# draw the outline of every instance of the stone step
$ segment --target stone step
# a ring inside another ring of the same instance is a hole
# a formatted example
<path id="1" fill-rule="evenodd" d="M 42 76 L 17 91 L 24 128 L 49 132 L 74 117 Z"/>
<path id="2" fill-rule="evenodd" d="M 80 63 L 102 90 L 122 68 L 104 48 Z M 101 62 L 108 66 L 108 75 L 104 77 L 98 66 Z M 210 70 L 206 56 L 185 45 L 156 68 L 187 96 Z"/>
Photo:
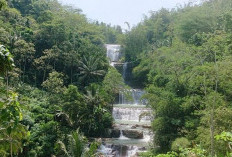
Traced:
<path id="1" fill-rule="evenodd" d="M 112 129 L 108 129 L 104 131 L 104 134 L 102 134 L 102 138 L 118 138 L 122 139 L 126 138 L 133 139 L 142 139 L 148 135 L 151 135 L 152 133 L 151 129 L 143 128 L 134 129 L 120 128 L 116 128 Z"/>
<path id="2" fill-rule="evenodd" d="M 150 139 L 129 139 L 131 138 L 126 139 L 112 138 L 102 138 L 101 141 L 102 139 L 102 143 L 112 144 L 117 145 L 122 145 L 133 146 L 148 147 L 150 143 L 149 144 Z"/>
<path id="3" fill-rule="evenodd" d="M 104 155 L 104 156 L 111 157 L 119 156 L 122 157 L 130 156 L 133 157 L 131 156 L 135 157 L 139 155 L 135 152 L 143 152 L 147 151 L 147 148 L 145 147 L 131 146 L 123 145 L 107 144 L 102 144 L 99 149 L 98 151 Z"/>
<path id="4" fill-rule="evenodd" d="M 151 126 L 151 121 L 139 121 L 141 122 L 137 121 L 127 121 L 119 120 L 115 120 L 115 124 L 118 125 L 116 124 L 125 125 L 129 125 L 144 126 L 144 127 L 149 126 L 147 127 Z"/>
<path id="5" fill-rule="evenodd" d="M 144 108 L 118 108 L 114 107 L 113 110 L 112 114 L 115 120 L 133 121 L 135 121 L 139 122 L 139 118 L 142 121 L 151 121 L 153 119 L 152 116 L 152 111 L 150 109 Z"/>
<path id="6" fill-rule="evenodd" d="M 109 129 L 106 131 L 104 136 L 102 137 L 111 138 L 117 138 L 124 137 L 134 139 L 143 139 L 143 130 L 137 129 L 127 129 L 123 130 L 121 129 L 115 128 L 113 129 Z"/>
<path id="7" fill-rule="evenodd" d="M 116 108 L 143 108 L 151 110 L 150 108 L 145 105 L 141 105 L 131 104 L 114 104 L 113 107 Z"/>
<path id="8" fill-rule="evenodd" d="M 127 130 L 131 129 L 142 130 L 151 130 L 151 125 L 139 125 L 135 124 L 129 125 L 118 124 L 114 124 L 113 127 L 115 129 Z"/>

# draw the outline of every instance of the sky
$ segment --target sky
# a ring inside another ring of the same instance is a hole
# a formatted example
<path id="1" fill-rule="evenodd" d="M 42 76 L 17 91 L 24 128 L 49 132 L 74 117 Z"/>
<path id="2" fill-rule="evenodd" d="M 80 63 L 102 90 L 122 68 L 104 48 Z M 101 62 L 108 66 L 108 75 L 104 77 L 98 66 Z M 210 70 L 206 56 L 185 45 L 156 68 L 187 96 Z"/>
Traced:
<path id="1" fill-rule="evenodd" d="M 119 25 L 123 28 L 127 28 L 125 22 L 129 22 L 130 26 L 134 26 L 140 22 L 143 19 L 144 15 L 149 15 L 149 11 L 157 11 L 161 9 L 162 8 L 173 8 L 180 5 L 184 5 L 184 4 L 189 2 L 189 0 L 59 0 L 62 4 L 69 5 L 70 5 L 76 8 L 80 8 L 87 17 L 88 19 L 93 20 L 97 20 L 100 22 L 102 22 L 113 25 Z"/>

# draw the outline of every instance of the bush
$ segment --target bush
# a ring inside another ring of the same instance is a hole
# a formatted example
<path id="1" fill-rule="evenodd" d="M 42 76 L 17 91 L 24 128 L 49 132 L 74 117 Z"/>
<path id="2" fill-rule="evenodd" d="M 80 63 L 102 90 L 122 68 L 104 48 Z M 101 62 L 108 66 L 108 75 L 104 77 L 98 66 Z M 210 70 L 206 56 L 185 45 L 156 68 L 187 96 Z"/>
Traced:
<path id="1" fill-rule="evenodd" d="M 181 149 L 179 148 L 185 149 L 183 148 L 187 148 L 191 145 L 187 138 L 183 137 L 179 138 L 176 138 L 174 142 L 172 143 L 171 148 L 172 150 L 177 152 Z"/>

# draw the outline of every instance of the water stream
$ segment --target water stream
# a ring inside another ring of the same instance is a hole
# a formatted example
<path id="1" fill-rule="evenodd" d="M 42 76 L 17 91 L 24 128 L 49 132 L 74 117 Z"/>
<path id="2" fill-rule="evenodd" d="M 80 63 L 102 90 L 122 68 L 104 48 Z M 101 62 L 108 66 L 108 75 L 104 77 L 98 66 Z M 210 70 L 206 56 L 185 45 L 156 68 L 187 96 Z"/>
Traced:
<path id="1" fill-rule="evenodd" d="M 118 104 L 114 104 L 112 114 L 115 121 L 113 130 L 118 133 L 118 138 L 109 138 L 103 139 L 103 143 L 101 146 L 99 151 L 107 157 L 136 157 L 138 152 L 145 151 L 148 147 L 152 137 L 152 133 L 150 129 L 151 121 L 151 116 L 143 113 L 151 113 L 151 109 L 146 107 L 146 102 L 140 99 L 145 92 L 141 89 L 131 89 L 129 90 L 125 90 L 119 93 L 119 97 Z M 119 62 L 121 56 L 120 49 L 121 45 L 112 45 L 108 44 L 104 46 L 106 46 L 107 50 L 107 56 L 110 60 L 112 67 Z M 128 63 L 124 63 L 122 69 L 122 75 L 125 81 L 126 80 Z M 140 116 L 144 114 L 146 116 Z"/>

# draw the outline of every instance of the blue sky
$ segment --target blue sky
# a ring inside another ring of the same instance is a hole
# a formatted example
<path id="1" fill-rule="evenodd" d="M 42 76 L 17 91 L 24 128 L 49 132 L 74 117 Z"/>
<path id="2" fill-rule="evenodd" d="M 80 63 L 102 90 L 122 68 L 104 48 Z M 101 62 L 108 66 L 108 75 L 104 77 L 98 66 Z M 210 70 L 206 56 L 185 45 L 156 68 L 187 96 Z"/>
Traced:
<path id="1" fill-rule="evenodd" d="M 124 28 L 126 28 L 125 22 L 129 22 L 131 26 L 135 25 L 142 20 L 144 15 L 148 15 L 149 11 L 156 11 L 162 8 L 173 8 L 179 5 L 182 5 L 190 1 L 188 0 L 58 0 L 64 4 L 66 4 L 71 5 L 77 8 L 80 8 L 87 17 L 92 20 L 96 20 L 104 22 L 108 24 L 115 25 L 119 25 L 123 27 Z"/>

